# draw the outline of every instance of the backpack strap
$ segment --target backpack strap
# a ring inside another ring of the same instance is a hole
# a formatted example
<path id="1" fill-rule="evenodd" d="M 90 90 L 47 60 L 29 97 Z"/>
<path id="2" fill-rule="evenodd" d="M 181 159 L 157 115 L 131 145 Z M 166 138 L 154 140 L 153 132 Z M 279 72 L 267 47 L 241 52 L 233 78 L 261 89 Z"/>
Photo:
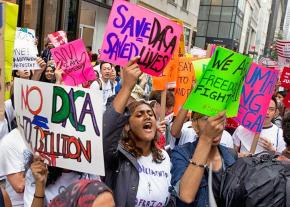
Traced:
<path id="1" fill-rule="evenodd" d="M 288 177 L 290 176 L 286 177 L 286 205 L 287 207 L 290 206 L 290 196 L 287 195 L 290 195 L 290 177 Z"/>

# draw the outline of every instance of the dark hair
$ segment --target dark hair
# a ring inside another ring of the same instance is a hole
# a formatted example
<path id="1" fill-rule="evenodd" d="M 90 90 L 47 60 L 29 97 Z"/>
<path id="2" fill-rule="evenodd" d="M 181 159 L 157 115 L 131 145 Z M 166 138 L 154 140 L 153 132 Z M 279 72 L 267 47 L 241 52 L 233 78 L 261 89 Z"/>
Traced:
<path id="1" fill-rule="evenodd" d="M 106 64 L 106 63 L 110 64 L 111 68 L 112 66 L 112 64 L 108 62 L 101 62 L 100 65 L 100 70 L 102 70 L 102 65 Z"/>
<path id="2" fill-rule="evenodd" d="M 57 167 L 52 166 L 48 166 L 48 175 L 46 185 L 46 187 L 50 185 L 55 183 L 59 177 L 61 177 L 64 170 L 64 169 Z M 73 171 L 71 172 L 74 172 L 80 175 L 81 177 L 82 173 L 81 172 Z"/>
<path id="3" fill-rule="evenodd" d="M 287 94 L 287 92 L 285 91 L 278 91 L 276 94 L 276 96 L 279 94 L 285 98 Z"/>
<path id="4" fill-rule="evenodd" d="M 273 100 L 275 104 L 275 108 L 278 109 L 278 103 L 275 97 L 276 96 L 272 96 L 271 100 Z"/>
<path id="5" fill-rule="evenodd" d="M 42 73 L 40 78 L 39 81 L 43 82 L 52 83 L 56 83 L 56 79 L 54 78 L 50 80 L 47 79 L 45 75 L 45 73 L 48 67 L 50 67 L 54 70 L 52 71 L 55 71 L 55 65 L 51 64 L 48 64 L 45 69 Z"/>
<path id="6" fill-rule="evenodd" d="M 172 92 L 168 91 L 166 93 L 166 106 L 167 108 L 175 106 L 174 105 L 174 96 Z M 149 97 L 149 100 L 156 100 L 160 105 L 161 103 L 161 95 L 162 91 L 158 90 L 154 91 L 152 91 Z"/>
<path id="7" fill-rule="evenodd" d="M 282 123 L 283 134 L 284 140 L 288 148 L 289 146 L 290 148 L 290 113 L 286 113 L 284 117 Z"/>
<path id="8" fill-rule="evenodd" d="M 19 70 L 13 70 L 12 72 L 12 76 L 15 77 L 19 78 L 21 77 L 17 75 L 17 71 Z M 31 79 L 33 75 L 32 71 L 30 69 L 29 72 L 30 70 L 30 75 L 29 79 L 31 80 Z"/>
<path id="9" fill-rule="evenodd" d="M 87 49 L 89 49 L 89 51 L 92 51 L 92 47 L 90 46 L 86 46 Z"/>
<path id="10" fill-rule="evenodd" d="M 91 57 L 92 58 L 92 62 L 94 62 L 98 60 L 98 55 L 95 53 L 93 53 Z"/>
<path id="11" fill-rule="evenodd" d="M 137 158 L 143 155 L 143 151 L 141 148 L 137 147 L 135 142 L 133 138 L 135 136 L 131 130 L 127 131 L 126 132 L 125 127 L 123 130 L 121 143 L 122 143 L 124 147 L 128 152 L 132 154 Z M 152 153 L 153 161 L 157 163 L 161 163 L 164 159 L 162 152 L 156 145 L 157 139 L 158 139 L 158 135 L 157 130 L 154 138 L 151 142 L 151 144 L 150 149 Z M 154 111 L 150 105 L 143 100 L 139 100 L 141 101 L 135 101 L 131 103 L 128 107 L 129 110 L 131 114 L 133 114 L 137 107 L 143 104 L 144 104 L 150 107 L 154 114 Z M 154 115 L 156 118 L 155 114 Z"/>

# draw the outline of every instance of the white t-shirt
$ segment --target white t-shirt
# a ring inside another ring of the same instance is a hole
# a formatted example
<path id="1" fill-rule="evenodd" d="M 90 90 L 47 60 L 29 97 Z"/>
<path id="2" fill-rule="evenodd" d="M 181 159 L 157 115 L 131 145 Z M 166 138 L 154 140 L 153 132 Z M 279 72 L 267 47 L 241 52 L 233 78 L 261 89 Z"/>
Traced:
<path id="1" fill-rule="evenodd" d="M 255 133 L 247 129 L 242 126 L 239 126 L 235 131 L 233 135 L 234 142 L 235 146 L 240 147 L 240 152 L 247 153 L 251 152 L 250 151 L 252 142 L 255 135 Z M 274 124 L 269 128 L 263 128 L 261 132 L 260 137 L 266 138 L 270 140 L 273 145 L 276 151 L 281 153 L 285 148 L 286 144 L 283 139 L 283 131 Z M 256 148 L 255 154 L 267 150 L 258 144 Z"/>
<path id="2" fill-rule="evenodd" d="M 162 206 L 166 206 L 169 200 L 170 196 L 169 187 L 170 187 L 171 175 L 170 171 L 171 165 L 170 159 L 166 151 L 162 150 L 165 159 L 160 163 L 153 162 L 152 153 L 148 156 L 142 156 L 137 159 L 138 164 L 139 178 L 139 182 L 137 194 L 135 203 L 135 207 L 149 206 L 156 207 Z"/>
<path id="3" fill-rule="evenodd" d="M 69 172 L 67 173 L 63 172 L 61 176 L 61 177 L 58 178 L 54 184 L 51 184 L 45 188 L 45 203 L 47 204 L 51 202 L 51 200 L 61 193 L 71 184 L 81 179 L 93 179 L 97 178 L 96 176 L 92 177 L 87 174 L 81 174 L 74 172 Z M 35 182 L 34 178 L 30 169 L 29 169 L 27 173 L 25 182 L 24 201 L 24 206 L 26 207 L 30 207 L 32 203 L 33 200 L 33 196 L 35 192 Z"/>
<path id="4" fill-rule="evenodd" d="M 115 89 L 114 84 L 110 84 L 112 83 L 108 80 L 107 82 L 104 82 L 101 78 L 102 83 L 103 99 L 104 106 L 106 105 L 107 101 L 107 99 L 115 94 Z"/>
<path id="5" fill-rule="evenodd" d="M 8 122 L 11 123 L 11 121 L 15 118 L 15 114 L 14 109 L 12 105 L 11 99 L 10 99 L 6 101 L 5 102 L 5 108 L 6 114 L 7 114 L 8 121 L 6 120 L 6 117 L 4 120 L 0 121 L 0 139 L 1 139 L 7 134 L 8 134 L 9 130 L 8 132 Z"/>
<path id="6" fill-rule="evenodd" d="M 28 169 L 30 164 L 33 157 L 32 153 L 26 145 L 21 135 L 19 130 L 16 128 L 9 133 L 0 140 L 0 176 L 5 176 L 16 173 L 23 172 L 25 173 Z M 6 185 L 6 190 L 10 197 L 13 206 L 23 206 L 23 193 L 16 193 L 13 188 L 7 180 Z"/>
<path id="7" fill-rule="evenodd" d="M 182 128 L 181 131 L 181 135 L 179 139 L 178 145 L 182 145 L 189 142 L 192 142 L 196 141 L 197 135 L 193 127 L 192 126 L 192 122 L 190 121 L 184 123 Z M 222 135 L 220 144 L 226 147 L 230 148 L 234 148 L 233 138 L 232 137 L 228 132 L 224 130 Z M 172 150 L 175 146 L 176 138 L 170 135 L 171 136 L 170 143 L 170 147 Z"/>

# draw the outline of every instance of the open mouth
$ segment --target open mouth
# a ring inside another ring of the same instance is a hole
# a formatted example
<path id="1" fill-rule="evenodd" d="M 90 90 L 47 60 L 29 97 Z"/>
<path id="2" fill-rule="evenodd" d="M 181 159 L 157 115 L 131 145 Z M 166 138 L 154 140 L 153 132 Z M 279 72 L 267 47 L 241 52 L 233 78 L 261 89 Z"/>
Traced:
<path id="1" fill-rule="evenodd" d="M 146 132 L 152 132 L 152 123 L 150 122 L 146 122 L 143 126 L 143 128 L 145 131 Z"/>

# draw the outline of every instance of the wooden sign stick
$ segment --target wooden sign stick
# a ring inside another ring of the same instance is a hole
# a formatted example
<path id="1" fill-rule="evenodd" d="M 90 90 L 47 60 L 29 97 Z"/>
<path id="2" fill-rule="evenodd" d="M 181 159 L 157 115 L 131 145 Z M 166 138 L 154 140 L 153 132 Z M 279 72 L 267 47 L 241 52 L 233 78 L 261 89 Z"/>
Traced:
<path id="1" fill-rule="evenodd" d="M 253 140 L 250 151 L 251 154 L 255 154 L 256 148 L 259 140 L 260 134 L 261 133 L 256 133 Z"/>
<path id="2" fill-rule="evenodd" d="M 166 109 L 166 100 L 167 88 L 166 86 L 165 90 L 162 91 L 161 96 L 161 108 L 160 121 L 163 121 L 165 117 Z"/>

